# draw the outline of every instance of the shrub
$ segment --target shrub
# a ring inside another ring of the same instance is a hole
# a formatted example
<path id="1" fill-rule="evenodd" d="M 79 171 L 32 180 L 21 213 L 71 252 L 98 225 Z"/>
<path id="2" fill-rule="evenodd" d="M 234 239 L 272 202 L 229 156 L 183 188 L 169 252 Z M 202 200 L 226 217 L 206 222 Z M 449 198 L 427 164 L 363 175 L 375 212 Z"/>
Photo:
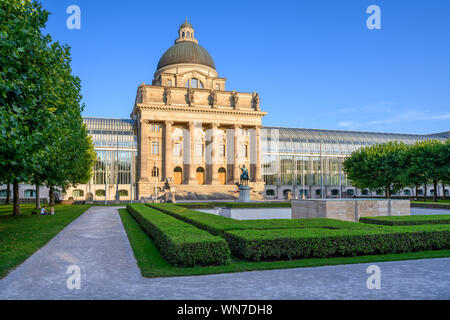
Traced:
<path id="1" fill-rule="evenodd" d="M 411 225 L 441 224 L 450 224 L 450 215 L 415 215 L 413 216 L 394 216 L 372 217 L 364 217 L 360 218 L 359 222 L 370 224 L 375 224 L 392 226 Z"/>
<path id="2" fill-rule="evenodd" d="M 286 259 L 316 257 L 349 256 L 376 254 L 388 254 L 440 249 L 450 249 L 450 226 L 442 225 L 434 226 L 387 227 L 383 229 L 337 230 L 319 228 L 299 229 L 246 230 L 234 230 L 225 232 L 224 236 L 233 254 L 249 260 L 274 259 Z"/>
<path id="3" fill-rule="evenodd" d="M 162 255 L 173 265 L 186 267 L 198 265 L 203 265 L 224 264 L 230 260 L 230 251 L 225 241 L 221 238 L 210 234 L 191 225 L 174 218 L 159 211 L 148 207 L 142 204 L 128 204 L 127 208 L 130 213 L 155 242 Z"/>
<path id="4" fill-rule="evenodd" d="M 273 219 L 247 220 L 241 221 L 221 216 L 183 208 L 173 204 L 147 204 L 147 206 L 154 208 L 209 232 L 215 235 L 221 236 L 225 231 L 234 230 L 261 229 L 287 229 L 310 228 L 315 228 L 320 227 L 332 229 L 370 229 L 377 228 L 377 226 L 364 225 L 357 223 L 324 218 L 304 219 Z"/>

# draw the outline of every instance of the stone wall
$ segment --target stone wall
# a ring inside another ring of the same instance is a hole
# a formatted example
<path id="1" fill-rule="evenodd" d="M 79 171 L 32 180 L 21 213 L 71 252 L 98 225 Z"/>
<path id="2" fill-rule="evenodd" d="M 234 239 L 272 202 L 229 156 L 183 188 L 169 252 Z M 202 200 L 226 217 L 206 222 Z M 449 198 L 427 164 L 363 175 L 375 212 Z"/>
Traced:
<path id="1" fill-rule="evenodd" d="M 329 199 L 325 200 L 319 199 L 313 199 L 309 200 L 292 200 L 292 219 L 303 218 L 329 218 L 349 221 L 358 222 L 360 217 L 389 216 L 397 216 L 410 215 L 410 200 L 398 200 L 394 199 L 388 200 L 373 200 L 359 199 L 333 200 Z"/>

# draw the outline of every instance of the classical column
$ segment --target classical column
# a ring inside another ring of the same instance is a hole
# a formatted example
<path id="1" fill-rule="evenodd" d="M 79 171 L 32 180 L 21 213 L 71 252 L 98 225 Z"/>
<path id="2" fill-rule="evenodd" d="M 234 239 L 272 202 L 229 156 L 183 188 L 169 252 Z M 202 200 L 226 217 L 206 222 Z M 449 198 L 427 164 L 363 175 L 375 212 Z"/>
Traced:
<path id="1" fill-rule="evenodd" d="M 139 174 L 138 181 L 148 181 L 149 175 L 147 163 L 148 161 L 148 152 L 149 148 L 148 143 L 149 143 L 148 138 L 148 127 L 146 121 L 141 118 L 139 124 Z"/>
<path id="2" fill-rule="evenodd" d="M 188 184 L 197 184 L 196 174 L 195 161 L 195 123 L 193 122 L 189 122 L 189 130 L 190 150 L 190 158 L 188 178 Z"/>
<path id="3" fill-rule="evenodd" d="M 165 121 L 164 134 L 164 160 L 165 158 L 164 167 L 164 178 L 167 179 L 171 180 L 173 175 L 172 154 L 172 128 L 173 122 L 171 121 Z"/>
<path id="4" fill-rule="evenodd" d="M 235 182 L 240 180 L 240 171 L 238 159 L 240 159 L 239 153 L 240 145 L 239 146 L 240 138 L 239 140 L 241 126 L 236 124 L 234 126 L 234 160 L 233 173 L 233 177 Z"/>
<path id="5" fill-rule="evenodd" d="M 218 124 L 214 123 L 211 126 L 212 131 L 211 134 L 211 156 L 212 184 L 219 184 L 218 174 L 219 164 L 218 165 L 219 159 L 219 149 L 218 128 Z"/>
<path id="6" fill-rule="evenodd" d="M 261 159 L 260 140 L 260 126 L 256 126 L 255 129 L 255 148 L 256 156 L 255 175 L 255 181 L 258 182 L 262 181 L 261 174 Z"/>

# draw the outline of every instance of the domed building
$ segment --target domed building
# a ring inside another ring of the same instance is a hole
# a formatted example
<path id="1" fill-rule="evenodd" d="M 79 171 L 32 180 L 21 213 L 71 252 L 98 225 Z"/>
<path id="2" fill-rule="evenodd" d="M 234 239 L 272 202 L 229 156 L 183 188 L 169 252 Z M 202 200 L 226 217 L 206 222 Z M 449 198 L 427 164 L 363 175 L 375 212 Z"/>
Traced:
<path id="1" fill-rule="evenodd" d="M 343 169 L 343 161 L 354 151 L 365 146 L 393 141 L 409 144 L 429 139 L 445 140 L 450 137 L 449 132 L 420 135 L 295 128 L 261 127 L 262 118 L 267 114 L 260 109 L 260 99 L 257 93 L 238 92 L 226 89 L 226 79 L 219 76 L 214 60 L 206 49 L 199 44 L 193 26 L 186 20 L 178 29 L 178 35 L 173 45 L 161 55 L 151 85 L 143 83 L 138 88 L 130 119 L 83 118 L 89 133 L 92 137 L 98 157 L 90 183 L 69 188 L 63 198 L 82 201 L 140 200 L 156 196 L 162 197 L 168 186 L 176 192 L 176 198 L 193 200 L 216 199 L 236 199 L 236 183 L 240 179 L 241 168 L 245 165 L 249 172 L 252 199 L 323 198 L 383 196 L 383 190 L 361 190 L 351 185 Z M 406 187 L 395 195 L 406 197 L 450 193 L 450 187 L 440 186 L 437 190 L 432 185 L 417 189 Z M 27 201 L 33 196 L 33 187 L 24 185 L 20 192 Z M 4 185 L 0 190 L 1 199 L 8 191 Z"/>
<path id="2" fill-rule="evenodd" d="M 149 197 L 168 186 L 176 186 L 177 198 L 194 194 L 207 197 L 217 194 L 234 197 L 235 183 L 240 180 L 241 167 L 245 166 L 249 172 L 250 184 L 255 193 L 264 189 L 264 184 L 261 177 L 260 134 L 262 117 L 267 114 L 259 109 L 259 94 L 233 91 L 227 91 L 225 78 L 219 77 L 214 60 L 206 49 L 201 46 L 196 38 L 193 26 L 187 20 L 178 28 L 178 36 L 173 45 L 163 53 L 158 63 L 151 85 L 141 84 L 138 88 L 135 104 L 131 116 L 136 122 L 136 128 L 138 145 L 137 184 L 139 197 Z"/>

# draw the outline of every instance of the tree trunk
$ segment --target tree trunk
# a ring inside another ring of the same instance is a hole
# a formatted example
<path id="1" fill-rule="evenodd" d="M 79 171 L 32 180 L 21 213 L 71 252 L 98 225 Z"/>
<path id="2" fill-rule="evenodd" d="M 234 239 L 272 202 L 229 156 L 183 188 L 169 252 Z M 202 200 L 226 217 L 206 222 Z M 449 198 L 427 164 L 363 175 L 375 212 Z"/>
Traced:
<path id="1" fill-rule="evenodd" d="M 40 202 L 40 185 L 38 184 L 36 184 L 36 197 L 35 195 L 36 201 L 36 209 L 41 209 Z"/>
<path id="2" fill-rule="evenodd" d="M 7 184 L 7 193 L 6 197 L 5 204 L 9 205 L 11 201 L 10 192 L 11 194 L 11 187 L 9 181 Z"/>
<path id="3" fill-rule="evenodd" d="M 433 201 L 436 202 L 438 201 L 437 194 L 437 180 L 433 180 L 434 190 L 433 197 Z"/>
<path id="4" fill-rule="evenodd" d="M 54 192 L 54 186 L 50 186 L 49 193 L 49 201 L 51 206 L 55 205 Z"/>
<path id="5" fill-rule="evenodd" d="M 445 183 L 446 182 L 442 181 L 442 185 L 443 195 L 443 200 L 446 200 L 445 187 Z"/>
<path id="6" fill-rule="evenodd" d="M 16 178 L 13 183 L 13 215 L 19 215 L 21 214 L 20 210 L 19 195 L 19 182 Z"/>
<path id="7" fill-rule="evenodd" d="M 391 198 L 390 190 L 390 186 L 388 186 L 385 188 L 386 198 L 389 199 Z"/>
<path id="8" fill-rule="evenodd" d="M 426 201 L 427 193 L 427 186 L 428 185 L 424 184 L 424 190 L 423 201 Z"/>
<path id="9" fill-rule="evenodd" d="M 415 185 L 415 199 L 417 202 L 418 198 L 418 190 L 419 186 L 417 185 Z"/>

